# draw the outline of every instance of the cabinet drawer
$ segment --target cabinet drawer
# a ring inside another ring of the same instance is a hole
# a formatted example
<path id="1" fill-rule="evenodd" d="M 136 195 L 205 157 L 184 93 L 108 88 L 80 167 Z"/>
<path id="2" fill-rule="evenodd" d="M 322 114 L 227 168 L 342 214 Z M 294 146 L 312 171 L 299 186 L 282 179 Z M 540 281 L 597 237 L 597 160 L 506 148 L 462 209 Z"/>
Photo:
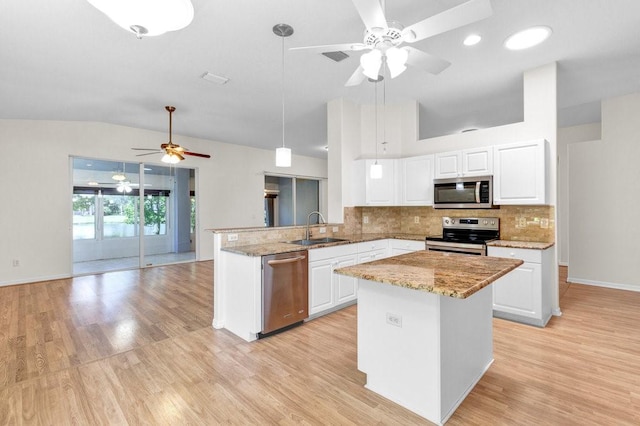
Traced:
<path id="1" fill-rule="evenodd" d="M 418 240 L 410 240 L 390 239 L 390 245 L 391 249 L 397 249 L 409 251 L 417 251 L 425 249 L 425 240 L 416 241 Z"/>
<path id="2" fill-rule="evenodd" d="M 352 255 L 357 254 L 358 250 L 358 244 L 341 244 L 343 245 L 313 249 L 308 249 L 308 254 L 309 262 L 333 258 L 341 256 Z"/>
<path id="3" fill-rule="evenodd" d="M 513 248 L 503 247 L 494 247 L 491 246 L 487 247 L 487 255 L 489 256 L 520 259 L 525 262 L 536 263 L 540 264 L 542 259 L 542 250 L 528 249 Z"/>
<path id="4" fill-rule="evenodd" d="M 369 251 L 384 249 L 388 249 L 388 244 L 389 246 L 388 240 L 384 239 L 385 240 L 377 240 L 365 242 L 358 243 L 358 253 L 363 253 Z"/>

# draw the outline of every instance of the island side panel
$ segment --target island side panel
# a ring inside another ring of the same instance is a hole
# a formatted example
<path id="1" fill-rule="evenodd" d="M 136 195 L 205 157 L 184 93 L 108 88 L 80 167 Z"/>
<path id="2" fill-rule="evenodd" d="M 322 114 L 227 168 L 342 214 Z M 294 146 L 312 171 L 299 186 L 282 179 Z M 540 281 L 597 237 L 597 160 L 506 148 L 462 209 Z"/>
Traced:
<path id="1" fill-rule="evenodd" d="M 435 423 L 440 423 L 441 416 L 440 401 L 440 301 L 442 297 L 432 293 L 413 290 L 397 286 L 360 279 L 358 297 L 358 369 L 367 374 L 367 388 L 411 410 Z M 390 324 L 387 320 L 388 313 L 400 320 L 396 325 Z"/>
<path id="2" fill-rule="evenodd" d="M 262 323 L 262 289 L 261 256 L 246 256 L 221 250 L 220 255 L 220 264 L 223 265 L 220 283 L 215 283 L 221 287 L 217 297 L 221 298 L 216 305 L 222 307 L 223 314 L 220 318 L 217 314 L 216 319 L 219 325 L 247 341 L 257 340 L 256 334 L 261 331 Z"/>
<path id="3" fill-rule="evenodd" d="M 448 297 L 441 297 L 441 379 L 442 385 L 441 402 L 442 422 L 446 421 L 473 388 L 493 362 L 492 286 L 488 286 L 466 299 L 459 299 Z"/>

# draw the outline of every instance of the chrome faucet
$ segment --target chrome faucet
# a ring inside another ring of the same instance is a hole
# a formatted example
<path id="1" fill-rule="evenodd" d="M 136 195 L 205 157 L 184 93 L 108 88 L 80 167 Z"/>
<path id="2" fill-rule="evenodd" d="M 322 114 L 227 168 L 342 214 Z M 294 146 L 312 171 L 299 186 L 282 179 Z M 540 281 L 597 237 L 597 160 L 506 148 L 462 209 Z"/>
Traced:
<path id="1" fill-rule="evenodd" d="M 309 240 L 310 236 L 310 217 L 314 214 L 318 214 L 319 218 L 323 224 L 327 222 L 326 221 L 323 216 L 319 211 L 314 211 L 308 214 L 307 220 L 305 238 L 305 240 Z"/>

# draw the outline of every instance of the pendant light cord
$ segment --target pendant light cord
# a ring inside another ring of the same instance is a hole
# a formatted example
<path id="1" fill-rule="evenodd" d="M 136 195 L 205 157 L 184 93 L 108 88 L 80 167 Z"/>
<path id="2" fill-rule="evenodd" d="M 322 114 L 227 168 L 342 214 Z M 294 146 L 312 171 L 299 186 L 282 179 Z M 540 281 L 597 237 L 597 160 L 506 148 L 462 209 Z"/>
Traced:
<path id="1" fill-rule="evenodd" d="M 378 89 L 377 84 L 378 86 L 378 81 L 376 81 L 375 84 L 375 151 L 376 159 L 375 164 L 377 164 L 378 156 L 378 103 Z"/>
<path id="2" fill-rule="evenodd" d="M 282 35 L 282 61 L 281 80 L 281 84 L 282 106 L 282 147 L 285 148 L 285 91 L 284 87 L 285 65 L 285 58 L 284 41 L 285 37 Z"/>

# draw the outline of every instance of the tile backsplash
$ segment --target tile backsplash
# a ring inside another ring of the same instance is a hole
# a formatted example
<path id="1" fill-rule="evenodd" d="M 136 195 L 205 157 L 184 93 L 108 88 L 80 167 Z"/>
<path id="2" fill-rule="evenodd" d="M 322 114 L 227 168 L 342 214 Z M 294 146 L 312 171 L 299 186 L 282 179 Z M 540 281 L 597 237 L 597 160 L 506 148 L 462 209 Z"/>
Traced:
<path id="1" fill-rule="evenodd" d="M 345 233 L 397 233 L 435 235 L 441 234 L 441 218 L 445 216 L 454 217 L 498 217 L 500 221 L 500 238 L 506 240 L 554 242 L 555 224 L 553 206 L 501 206 L 497 209 L 436 209 L 426 207 L 348 207 L 344 209 L 345 224 Z"/>

